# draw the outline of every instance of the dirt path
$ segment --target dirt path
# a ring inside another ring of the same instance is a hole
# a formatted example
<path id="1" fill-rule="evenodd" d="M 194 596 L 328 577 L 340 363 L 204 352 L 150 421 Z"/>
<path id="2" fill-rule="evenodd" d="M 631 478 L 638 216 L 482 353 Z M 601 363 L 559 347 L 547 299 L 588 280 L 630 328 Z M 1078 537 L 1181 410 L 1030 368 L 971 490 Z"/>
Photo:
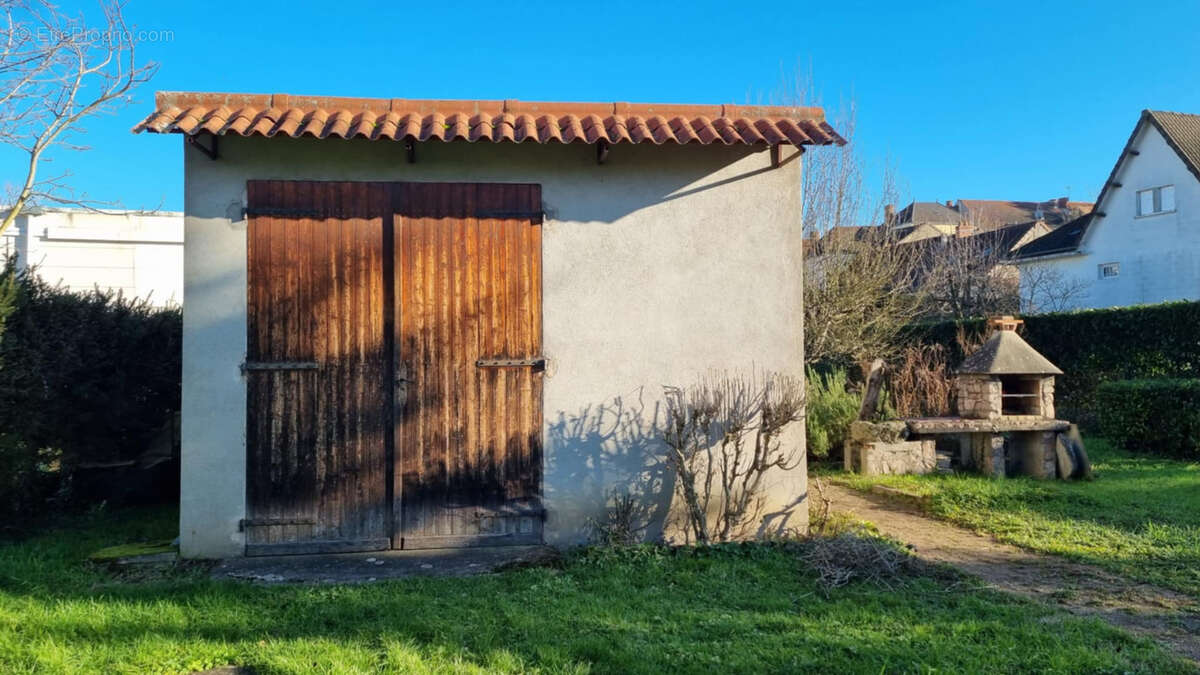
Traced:
<path id="1" fill-rule="evenodd" d="M 847 513 L 874 524 L 883 534 L 911 545 L 918 556 L 930 561 L 948 564 L 980 578 L 991 587 L 1056 606 L 1077 615 L 1098 617 L 1116 626 L 1159 641 L 1177 653 L 1200 663 L 1200 615 L 1183 608 L 1196 606 L 1194 599 L 1180 593 L 1117 576 L 1095 567 L 1025 550 L 923 515 L 915 508 L 893 498 L 864 493 L 822 481 L 832 511 Z M 814 489 L 809 492 L 815 496 L 819 493 Z"/>

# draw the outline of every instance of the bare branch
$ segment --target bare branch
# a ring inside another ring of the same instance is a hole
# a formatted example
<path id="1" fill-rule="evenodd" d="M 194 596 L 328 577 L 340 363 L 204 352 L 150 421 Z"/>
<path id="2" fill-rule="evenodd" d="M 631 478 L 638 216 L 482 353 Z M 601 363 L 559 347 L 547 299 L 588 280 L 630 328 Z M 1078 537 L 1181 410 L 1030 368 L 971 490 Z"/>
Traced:
<path id="1" fill-rule="evenodd" d="M 689 536 L 697 543 L 703 544 L 733 540 L 747 535 L 759 517 L 764 500 L 763 480 L 774 470 L 789 471 L 805 460 L 799 448 L 785 447 L 781 439 L 782 430 L 804 418 L 804 396 L 801 382 L 787 376 L 772 374 L 749 376 L 712 373 L 689 388 L 666 387 L 667 417 L 664 440 L 668 448 L 667 460 L 677 477 L 676 484 L 683 501 Z"/>
<path id="2" fill-rule="evenodd" d="M 70 16 L 45 0 L 10 0 L 6 5 L 0 41 L 0 143 L 22 150 L 28 157 L 24 178 L 11 196 L 8 209 L 0 226 L 2 234 L 26 207 L 42 202 L 82 204 L 88 200 L 71 194 L 63 180 L 68 174 L 47 178 L 39 175 L 40 166 L 52 148 L 71 150 L 85 149 L 69 140 L 73 134 L 82 131 L 80 124 L 87 117 L 108 112 L 128 102 L 131 90 L 150 79 L 157 70 L 157 64 L 137 65 L 135 34 L 124 19 L 121 2 L 102 0 L 103 25 L 89 27 L 82 16 Z"/>

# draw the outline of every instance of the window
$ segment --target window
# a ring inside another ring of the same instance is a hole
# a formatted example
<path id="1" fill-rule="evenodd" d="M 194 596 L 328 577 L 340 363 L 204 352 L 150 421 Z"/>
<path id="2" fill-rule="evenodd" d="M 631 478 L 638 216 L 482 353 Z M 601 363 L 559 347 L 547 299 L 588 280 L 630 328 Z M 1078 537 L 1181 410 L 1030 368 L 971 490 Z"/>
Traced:
<path id="1" fill-rule="evenodd" d="M 1099 269 L 1099 276 L 1101 279 L 1118 277 L 1120 270 L 1119 263 L 1113 262 L 1100 264 L 1098 267 Z"/>
<path id="2" fill-rule="evenodd" d="M 1175 211 L 1174 189 L 1172 185 L 1171 185 L 1137 191 L 1137 214 L 1140 217 Z"/>

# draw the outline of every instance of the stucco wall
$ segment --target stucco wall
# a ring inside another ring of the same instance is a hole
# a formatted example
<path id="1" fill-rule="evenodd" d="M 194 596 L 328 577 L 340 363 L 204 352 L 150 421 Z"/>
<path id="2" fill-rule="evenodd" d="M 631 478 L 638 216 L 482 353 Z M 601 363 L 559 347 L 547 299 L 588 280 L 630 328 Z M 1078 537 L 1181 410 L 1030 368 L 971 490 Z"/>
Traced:
<path id="1" fill-rule="evenodd" d="M 1049 266 L 1062 276 L 1062 283 L 1080 289 L 1069 304 L 1069 308 L 1100 308 L 1178 300 L 1200 299 L 1200 183 L 1156 129 L 1147 123 L 1132 146 L 1140 153 L 1125 159 L 1114 180 L 1123 186 L 1111 188 L 1096 210 L 1107 214 L 1094 220 L 1080 245 L 1078 254 L 1029 262 L 1021 266 Z M 1175 185 L 1175 212 L 1143 217 L 1136 216 L 1136 191 L 1164 185 Z M 1100 278 L 1098 265 L 1111 262 L 1120 264 L 1120 274 L 1113 278 Z"/>
<path id="2" fill-rule="evenodd" d="M 660 534 L 672 487 L 661 467 L 661 447 L 656 429 L 663 385 L 687 384 L 710 368 L 769 369 L 803 375 L 800 197 L 800 160 L 772 170 L 768 152 L 721 146 L 615 146 L 605 166 L 596 165 L 594 146 L 434 143 L 417 146 L 417 163 L 406 164 L 402 144 L 388 142 L 224 137 L 217 162 L 186 148 L 186 275 L 184 335 L 182 550 L 188 556 L 240 556 L 244 542 L 236 527 L 245 510 L 245 385 L 238 367 L 246 354 L 245 223 L 241 214 L 247 179 L 521 182 L 541 183 L 547 217 L 543 228 L 545 353 L 550 361 L 544 392 L 546 542 L 565 546 L 585 539 L 587 518 L 602 514 L 610 490 L 628 490 L 641 495 L 654 518 L 650 536 Z M 772 480 L 768 528 L 806 528 L 806 471 L 802 467 Z M 803 432 L 797 424 L 790 441 L 802 450 Z"/>
<path id="3" fill-rule="evenodd" d="M 49 283 L 62 285 L 75 291 L 87 291 L 97 288 L 122 292 L 128 297 L 147 298 L 155 305 L 179 304 L 182 300 L 183 282 L 183 214 L 175 212 L 148 214 L 133 212 L 101 213 L 69 209 L 39 209 L 18 217 L 0 244 L 0 252 L 17 254 L 21 266 L 35 265 L 39 275 Z"/>

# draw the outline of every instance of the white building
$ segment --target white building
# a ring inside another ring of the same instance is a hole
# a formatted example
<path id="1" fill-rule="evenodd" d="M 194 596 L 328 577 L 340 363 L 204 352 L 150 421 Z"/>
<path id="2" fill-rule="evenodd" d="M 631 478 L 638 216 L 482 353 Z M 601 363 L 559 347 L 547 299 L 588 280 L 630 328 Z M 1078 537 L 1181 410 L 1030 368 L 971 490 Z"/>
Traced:
<path id="1" fill-rule="evenodd" d="M 23 268 L 32 265 L 43 279 L 79 292 L 98 288 L 119 291 L 128 297 L 148 298 L 154 305 L 182 304 L 183 294 L 183 214 L 179 212 L 140 212 L 134 211 L 100 212 L 78 209 L 36 208 L 20 215 L 0 239 L 0 255 L 17 255 L 18 263 Z"/>
<path id="2" fill-rule="evenodd" d="M 1026 311 L 1114 307 L 1177 300 L 1200 300 L 1200 115 L 1144 110 L 1097 200 L 1093 211 L 1020 248 L 1014 256 L 1022 271 L 1022 296 Z"/>

